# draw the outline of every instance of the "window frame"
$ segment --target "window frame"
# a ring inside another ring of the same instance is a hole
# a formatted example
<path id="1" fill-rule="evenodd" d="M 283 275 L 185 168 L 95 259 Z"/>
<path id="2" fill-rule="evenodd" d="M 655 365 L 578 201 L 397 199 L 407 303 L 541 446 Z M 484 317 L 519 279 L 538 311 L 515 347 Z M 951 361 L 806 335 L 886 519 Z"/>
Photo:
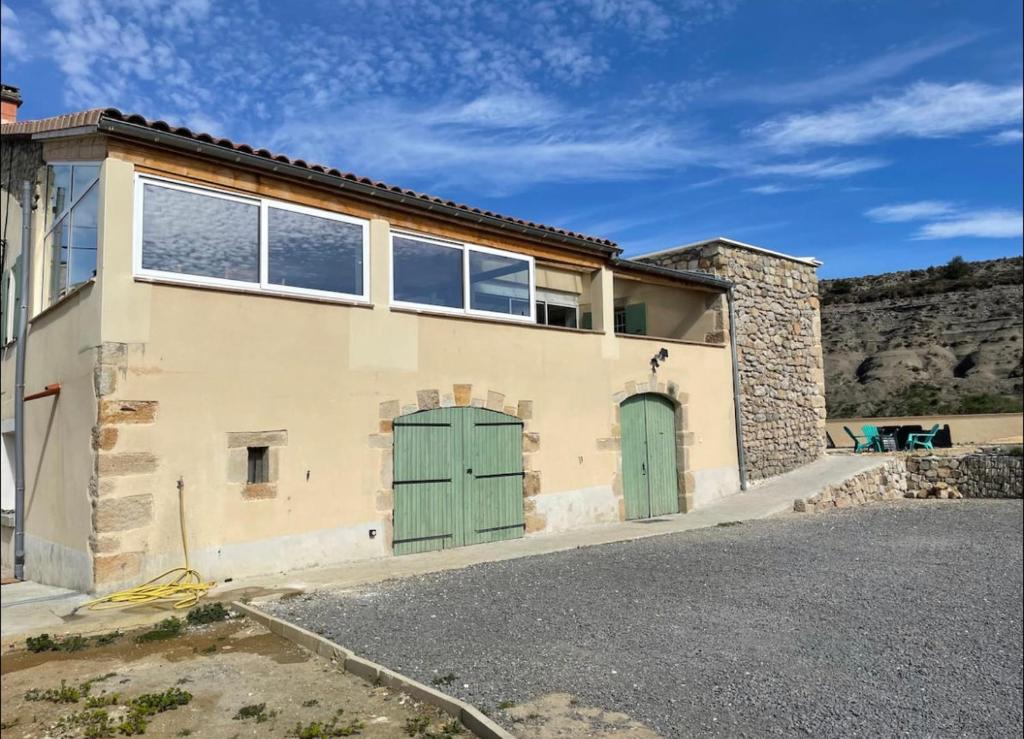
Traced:
<path id="1" fill-rule="evenodd" d="M 370 271 L 369 220 L 352 216 L 256 195 L 246 195 L 144 173 L 135 173 L 133 233 L 133 276 L 144 280 L 198 287 L 210 287 L 247 292 L 256 292 L 287 297 L 308 297 L 337 302 L 370 304 Z M 145 185 L 148 183 L 176 191 L 218 198 L 232 202 L 256 206 L 258 214 L 258 281 L 254 282 L 157 270 L 142 267 Z M 362 294 L 357 294 L 274 284 L 269 282 L 269 208 L 347 223 L 360 227 L 362 234 Z"/>
<path id="2" fill-rule="evenodd" d="M 538 321 L 538 325 L 556 328 L 580 328 L 581 314 L 579 300 L 579 294 L 545 288 L 537 288 L 535 303 L 544 304 L 544 323 Z M 572 327 L 548 323 L 548 307 L 552 305 L 575 310 L 576 326 Z"/>
<path id="3" fill-rule="evenodd" d="M 101 247 L 99 235 L 102 216 L 102 204 L 97 193 L 97 210 L 96 214 L 97 230 L 95 275 L 72 286 L 69 283 L 74 252 L 73 223 L 72 211 L 95 187 L 98 192 L 103 174 L 103 160 L 55 160 L 44 162 L 44 167 L 48 170 L 52 167 L 67 166 L 72 168 L 71 184 L 74 180 L 73 167 L 97 166 L 97 178 L 79 195 L 70 201 L 61 212 L 52 216 L 52 220 L 44 229 L 41 240 L 43 246 L 42 263 L 45 270 L 44 277 L 44 296 L 45 308 L 54 305 L 61 301 L 75 289 L 95 279 L 99 272 Z M 54 291 L 54 261 L 52 253 L 46 247 L 47 242 L 65 219 L 67 219 L 68 237 L 68 248 L 67 263 L 64 284 Z M 45 208 L 49 209 L 49 177 L 47 176 L 44 195 L 46 199 Z M 44 224 L 48 216 L 44 214 Z"/>
<path id="4" fill-rule="evenodd" d="M 536 323 L 536 285 L 535 260 L 533 256 L 511 251 L 487 247 L 468 242 L 447 239 L 423 233 L 402 229 L 390 229 L 388 251 L 389 265 L 389 306 L 419 312 L 456 316 L 477 317 L 519 323 Z M 395 237 L 419 241 L 462 251 L 462 287 L 463 307 L 457 308 L 400 300 L 395 297 L 394 242 Z M 525 262 L 528 268 L 528 297 L 529 315 L 519 315 L 471 308 L 471 295 L 470 253 L 474 251 L 514 259 Z"/>

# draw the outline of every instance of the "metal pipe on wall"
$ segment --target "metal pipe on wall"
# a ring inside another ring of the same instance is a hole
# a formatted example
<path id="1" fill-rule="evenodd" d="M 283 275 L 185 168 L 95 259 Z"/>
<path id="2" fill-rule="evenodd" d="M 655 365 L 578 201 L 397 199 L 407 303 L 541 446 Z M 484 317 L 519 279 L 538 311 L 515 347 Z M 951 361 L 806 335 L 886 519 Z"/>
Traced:
<path id="1" fill-rule="evenodd" d="M 734 292 L 731 286 L 727 292 L 727 298 L 729 325 L 730 348 L 731 354 L 735 433 L 736 441 L 737 457 L 741 491 L 746 491 L 748 487 L 748 481 L 744 445 L 741 403 L 741 390 L 738 363 L 738 355 L 736 337 L 734 302 Z"/>
<path id="2" fill-rule="evenodd" d="M 33 183 L 26 179 L 23 183 L 21 203 L 22 213 L 21 273 L 19 277 L 21 284 L 21 293 L 18 307 L 15 379 L 15 520 L 14 543 L 14 578 L 24 580 L 25 542 L 25 423 L 24 419 L 25 389 L 26 340 L 32 278 L 32 241 Z"/>

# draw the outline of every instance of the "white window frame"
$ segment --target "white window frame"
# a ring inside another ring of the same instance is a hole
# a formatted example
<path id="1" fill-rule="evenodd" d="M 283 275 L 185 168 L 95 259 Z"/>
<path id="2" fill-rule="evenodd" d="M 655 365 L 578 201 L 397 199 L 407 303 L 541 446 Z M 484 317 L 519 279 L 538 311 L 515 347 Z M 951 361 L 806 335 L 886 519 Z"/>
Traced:
<path id="1" fill-rule="evenodd" d="M 98 166 L 97 178 L 79 195 L 70 201 L 61 213 L 53 215 L 52 220 L 44 232 L 42 239 L 43 248 L 44 284 L 44 298 L 47 306 L 55 304 L 64 298 L 71 290 L 67 282 L 70 278 L 74 247 L 72 209 L 95 188 L 99 187 L 103 172 L 102 168 L 103 162 L 90 160 L 76 161 L 45 161 L 45 168 L 61 166 Z M 68 218 L 68 259 L 65 283 L 53 295 L 46 291 L 53 291 L 55 277 L 52 272 L 54 265 L 52 250 L 45 248 L 47 241 L 65 218 Z M 96 270 L 98 274 L 101 248 L 98 229 L 96 249 Z M 44 196 L 47 200 L 45 207 L 49 209 L 49 178 L 47 178 Z M 102 205 L 98 200 L 96 217 L 98 225 L 102 215 Z M 86 280 L 78 285 L 84 284 L 90 280 Z M 72 184 L 74 177 L 72 169 Z"/>
<path id="2" fill-rule="evenodd" d="M 230 290 L 265 293 L 273 295 L 307 297 L 349 303 L 370 303 L 370 272 L 369 221 L 338 213 L 257 196 L 248 196 L 138 172 L 135 176 L 133 235 L 133 273 L 136 278 L 197 287 L 213 287 Z M 163 188 L 257 206 L 258 216 L 258 281 L 254 282 L 173 272 L 144 268 L 142 263 L 144 200 L 144 186 L 149 183 Z M 362 290 L 361 294 L 338 292 L 269 283 L 269 208 L 293 212 L 359 226 L 362 234 Z"/>
<path id="3" fill-rule="evenodd" d="M 411 231 L 391 229 L 389 236 L 389 306 L 412 310 L 419 312 L 450 315 L 479 317 L 518 323 L 536 323 L 536 286 L 535 261 L 532 256 L 506 250 L 502 250 L 461 241 L 448 240 L 429 235 Z M 395 298 L 394 243 L 395 237 L 419 241 L 462 251 L 462 284 L 463 308 L 457 308 L 404 301 Z M 469 254 L 473 251 L 506 257 L 526 262 L 529 274 L 529 315 L 523 316 L 471 308 L 471 286 Z"/>

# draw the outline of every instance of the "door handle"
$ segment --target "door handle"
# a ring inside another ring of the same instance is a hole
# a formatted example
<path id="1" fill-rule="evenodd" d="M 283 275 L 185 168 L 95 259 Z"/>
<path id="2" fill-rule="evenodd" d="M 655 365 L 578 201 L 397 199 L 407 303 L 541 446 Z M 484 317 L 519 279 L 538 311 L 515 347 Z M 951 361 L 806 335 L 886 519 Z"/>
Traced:
<path id="1" fill-rule="evenodd" d="M 473 474 L 473 469 L 471 468 L 467 468 L 466 471 L 467 474 Z"/>
<path id="2" fill-rule="evenodd" d="M 642 475 L 646 475 L 646 464 L 644 463 L 642 463 L 641 467 L 641 471 Z"/>

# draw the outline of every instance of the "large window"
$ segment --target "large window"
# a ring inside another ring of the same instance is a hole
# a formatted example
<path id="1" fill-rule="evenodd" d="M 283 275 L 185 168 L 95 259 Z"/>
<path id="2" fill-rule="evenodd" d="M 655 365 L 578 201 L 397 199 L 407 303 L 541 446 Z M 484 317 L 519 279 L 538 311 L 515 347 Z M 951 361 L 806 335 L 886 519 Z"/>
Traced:
<path id="1" fill-rule="evenodd" d="M 527 321 L 534 321 L 534 263 L 532 258 L 508 252 L 456 242 L 448 242 L 411 234 L 395 233 L 392 237 L 392 303 L 398 306 L 446 312 L 483 315 Z"/>
<path id="2" fill-rule="evenodd" d="M 136 273 L 141 276 L 189 283 L 255 289 L 270 292 L 363 300 L 368 299 L 368 223 L 364 220 L 260 198 L 249 198 L 140 176 L 137 183 L 137 211 L 141 216 L 137 224 Z"/>
<path id="3" fill-rule="evenodd" d="M 54 303 L 75 287 L 93 278 L 96 274 L 98 221 L 98 179 L 100 167 L 95 163 L 52 163 L 47 168 L 46 221 L 47 229 L 45 240 L 49 262 L 49 302 Z"/>

